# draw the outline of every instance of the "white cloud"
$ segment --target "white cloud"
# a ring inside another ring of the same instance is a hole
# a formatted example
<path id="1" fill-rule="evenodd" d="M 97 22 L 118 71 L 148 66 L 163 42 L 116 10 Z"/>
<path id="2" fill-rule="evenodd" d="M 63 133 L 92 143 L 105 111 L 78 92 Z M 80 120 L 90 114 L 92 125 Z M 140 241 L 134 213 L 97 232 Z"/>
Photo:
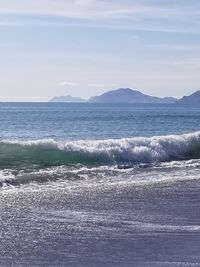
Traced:
<path id="1" fill-rule="evenodd" d="M 35 0 L 0 0 L 0 14 L 14 14 L 37 15 L 42 15 L 59 16 L 71 18 L 90 19 L 120 18 L 121 17 L 134 16 L 163 17 L 166 13 L 166 11 L 169 16 L 169 10 L 165 8 L 157 6 L 153 6 L 145 4 L 138 4 L 136 0 L 132 3 L 125 1 L 121 1 L 95 0 L 72 0 L 68 1 L 58 0 L 41 0 L 43 1 Z"/>
<path id="2" fill-rule="evenodd" d="M 73 82 L 66 81 L 62 81 L 58 83 L 57 84 L 57 85 L 62 87 L 67 86 L 77 86 L 77 83 Z"/>
<path id="3" fill-rule="evenodd" d="M 131 1 L 125 0 L 77 0 L 18 0 L 0 0 L 0 14 L 10 14 L 42 16 L 49 16 L 78 19 L 82 19 L 90 25 L 109 27 L 129 28 L 142 30 L 175 32 L 180 31 L 182 32 L 199 29 L 198 16 L 199 18 L 199 6 L 198 1 L 192 5 L 190 3 L 183 0 L 183 4 L 179 1 L 172 5 L 162 1 L 158 4 L 154 5 L 148 1 L 142 0 L 144 1 L 135 0 Z"/>
<path id="4" fill-rule="evenodd" d="M 5 13 L 12 14 L 40 15 L 60 16 L 64 17 L 73 18 L 87 19 L 101 16 L 103 12 L 105 12 L 110 5 L 106 2 L 102 1 L 82 0 L 72 0 L 68 1 L 58 0 L 44 0 L 40 1 L 36 0 L 9 0 L 3 1 L 5 0 L 0 0 L 0 13 L 5 14 Z"/>

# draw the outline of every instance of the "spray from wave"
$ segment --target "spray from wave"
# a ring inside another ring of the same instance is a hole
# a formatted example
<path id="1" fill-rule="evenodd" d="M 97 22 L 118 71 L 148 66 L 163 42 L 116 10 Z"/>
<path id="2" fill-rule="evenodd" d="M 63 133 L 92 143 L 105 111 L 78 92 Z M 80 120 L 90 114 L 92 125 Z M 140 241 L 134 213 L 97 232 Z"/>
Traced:
<path id="1" fill-rule="evenodd" d="M 81 164 L 87 166 L 94 166 L 126 164 L 149 163 L 166 162 L 166 161 L 190 159 L 200 158 L 200 132 L 196 132 L 194 133 L 181 135 L 159 136 L 148 138 L 142 137 L 118 139 L 113 139 L 98 141 L 85 141 L 63 142 L 57 142 L 51 139 L 34 141 L 0 141 L 0 168 L 3 169 L 9 168 L 14 169 L 43 168 L 48 167 L 66 165 L 64 166 Z"/>
<path id="2" fill-rule="evenodd" d="M 150 173 L 150 179 L 160 173 L 160 170 L 165 178 L 165 173 L 172 172 L 177 169 L 178 176 L 184 176 L 188 165 L 189 170 L 194 167 L 195 169 L 200 166 L 200 132 L 181 135 L 159 136 L 148 138 L 142 137 L 113 140 L 113 139 L 98 141 L 91 141 L 57 142 L 53 140 L 23 141 L 0 141 L 0 187 L 15 186 L 25 186 L 31 184 L 40 185 L 55 182 L 56 186 L 61 183 L 67 184 L 72 184 L 81 183 L 85 181 L 96 181 L 104 183 L 110 181 L 120 179 L 124 180 L 132 179 L 136 179 L 141 176 L 143 180 L 146 175 L 144 169 L 148 168 L 148 173 Z M 182 167 L 184 167 L 184 175 L 180 172 Z M 196 173 L 191 177 L 196 177 Z"/>

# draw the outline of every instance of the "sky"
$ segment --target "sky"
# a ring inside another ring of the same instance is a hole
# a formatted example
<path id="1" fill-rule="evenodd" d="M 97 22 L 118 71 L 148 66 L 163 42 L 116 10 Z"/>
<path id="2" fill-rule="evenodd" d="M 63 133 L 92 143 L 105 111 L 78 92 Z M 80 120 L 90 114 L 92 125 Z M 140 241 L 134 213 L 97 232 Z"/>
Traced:
<path id="1" fill-rule="evenodd" d="M 190 94 L 195 91 L 200 89 L 200 0 L 194 0 L 0 0 L 0 101 L 46 101 L 55 96 L 66 95 L 79 96 L 85 98 L 102 93 L 109 90 L 124 87 L 140 90 L 144 93 L 157 96 L 170 96 L 179 97 Z"/>

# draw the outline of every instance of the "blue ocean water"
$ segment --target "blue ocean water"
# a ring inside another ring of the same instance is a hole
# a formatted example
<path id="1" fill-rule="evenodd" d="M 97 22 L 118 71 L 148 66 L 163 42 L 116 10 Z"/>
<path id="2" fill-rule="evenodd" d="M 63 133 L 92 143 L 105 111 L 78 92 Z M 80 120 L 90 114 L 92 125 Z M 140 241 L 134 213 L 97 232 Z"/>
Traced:
<path id="1" fill-rule="evenodd" d="M 0 103 L 0 125 L 1 139 L 18 139 L 23 140 L 51 138 L 58 140 L 83 140 L 117 138 L 144 136 L 149 136 L 175 134 L 188 133 L 200 130 L 200 108 L 197 106 L 189 106 L 166 104 L 96 104 L 76 103 L 72 104 L 60 103 Z"/>
<path id="2" fill-rule="evenodd" d="M 0 243 L 0 266 L 139 266 L 200 266 L 200 203 L 200 107 L 169 104 L 118 105 L 102 104 L 33 103 L 0 103 L 0 216 L 1 220 Z"/>

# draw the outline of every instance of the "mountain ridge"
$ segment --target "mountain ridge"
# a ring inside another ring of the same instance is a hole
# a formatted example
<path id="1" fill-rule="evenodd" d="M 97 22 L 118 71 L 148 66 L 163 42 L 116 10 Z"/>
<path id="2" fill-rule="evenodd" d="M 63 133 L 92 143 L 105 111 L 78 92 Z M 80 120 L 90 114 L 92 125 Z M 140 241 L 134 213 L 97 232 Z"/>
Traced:
<path id="1" fill-rule="evenodd" d="M 118 89 L 110 90 L 100 95 L 91 97 L 87 100 L 79 97 L 74 97 L 69 95 L 65 96 L 56 96 L 49 100 L 49 102 L 53 102 L 82 103 L 116 103 L 166 103 L 187 104 L 200 104 L 200 90 L 196 91 L 193 93 L 187 96 L 183 96 L 183 97 L 179 99 L 172 97 L 161 97 L 153 96 L 145 94 L 138 90 L 134 90 L 129 88 L 120 88 Z"/>
<path id="2" fill-rule="evenodd" d="M 193 93 L 187 96 L 183 96 L 182 98 L 177 100 L 176 103 L 179 104 L 200 104 L 200 90 L 199 90 L 197 91 L 196 91 Z"/>
<path id="3" fill-rule="evenodd" d="M 52 98 L 49 102 L 74 102 L 81 103 L 79 102 L 98 103 L 172 103 L 176 102 L 177 99 L 172 97 L 164 97 L 164 98 L 153 96 L 148 95 L 143 93 L 138 90 L 134 90 L 129 88 L 118 88 L 120 89 L 110 90 L 98 96 L 95 96 L 91 97 L 87 100 L 85 100 L 79 97 L 74 97 L 69 95 L 65 96 L 57 96 Z"/>
<path id="4" fill-rule="evenodd" d="M 141 92 L 137 90 L 135 90 L 128 88 L 119 88 L 119 89 L 107 91 L 99 96 L 96 96 L 89 98 L 88 102 L 93 103 L 174 103 L 177 99 L 170 97 L 164 97 L 164 98 L 153 96 L 148 95 Z"/>

